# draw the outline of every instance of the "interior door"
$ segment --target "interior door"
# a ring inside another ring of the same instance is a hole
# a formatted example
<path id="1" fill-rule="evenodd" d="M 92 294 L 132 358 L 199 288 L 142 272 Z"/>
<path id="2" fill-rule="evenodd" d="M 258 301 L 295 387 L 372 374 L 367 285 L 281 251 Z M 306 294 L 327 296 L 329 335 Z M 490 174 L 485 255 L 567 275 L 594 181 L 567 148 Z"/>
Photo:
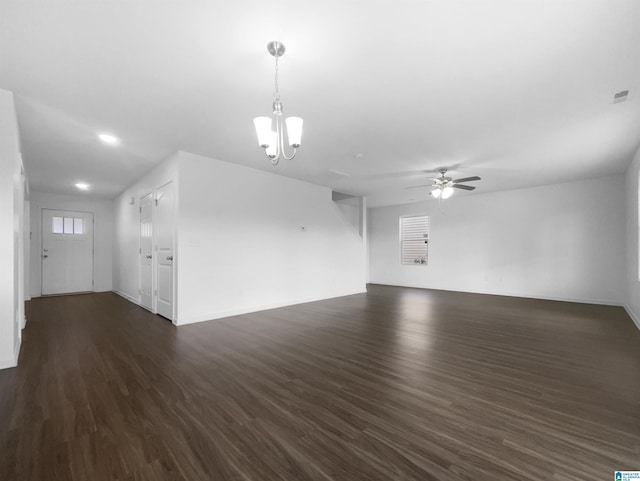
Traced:
<path id="1" fill-rule="evenodd" d="M 62 294 L 93 291 L 93 213 L 42 209 L 42 295 Z"/>
<path id="2" fill-rule="evenodd" d="M 153 255 L 153 224 L 152 220 L 153 206 L 153 195 L 149 194 L 141 199 L 140 212 L 140 302 L 142 306 L 153 311 L 153 265 L 152 261 Z"/>
<path id="3" fill-rule="evenodd" d="M 156 230 L 156 243 L 157 301 L 156 305 L 157 313 L 171 320 L 174 318 L 173 314 L 174 292 L 173 279 L 174 257 L 174 182 L 169 182 L 156 190 L 156 213 L 154 226 Z"/>

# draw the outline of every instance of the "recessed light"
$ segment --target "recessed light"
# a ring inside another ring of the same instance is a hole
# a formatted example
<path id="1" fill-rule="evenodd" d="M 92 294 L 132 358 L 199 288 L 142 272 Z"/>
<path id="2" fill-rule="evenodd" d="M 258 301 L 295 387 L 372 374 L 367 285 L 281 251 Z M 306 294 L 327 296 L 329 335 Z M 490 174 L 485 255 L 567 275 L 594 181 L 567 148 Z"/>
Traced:
<path id="1" fill-rule="evenodd" d="M 89 184 L 81 182 L 77 183 L 75 185 L 78 189 L 83 190 L 85 191 L 89 189 Z"/>
<path id="2" fill-rule="evenodd" d="M 120 140 L 116 137 L 110 134 L 102 133 L 103 134 L 98 134 L 98 138 L 105 143 L 111 145 L 116 145 L 120 143 Z"/>

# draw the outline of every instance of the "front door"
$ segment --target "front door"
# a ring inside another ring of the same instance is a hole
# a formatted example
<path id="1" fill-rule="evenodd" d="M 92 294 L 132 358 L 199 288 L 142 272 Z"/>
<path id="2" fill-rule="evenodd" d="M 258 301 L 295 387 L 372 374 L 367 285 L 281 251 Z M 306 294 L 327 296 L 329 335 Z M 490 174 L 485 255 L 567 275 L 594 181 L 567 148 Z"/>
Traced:
<path id="1" fill-rule="evenodd" d="M 155 253 L 157 261 L 157 313 L 173 321 L 173 275 L 174 253 L 174 197 L 173 182 L 168 183 L 156 190 L 156 214 L 154 226 L 156 230 L 156 249 Z"/>
<path id="2" fill-rule="evenodd" d="M 153 194 L 149 194 L 141 199 L 140 214 L 140 302 L 142 306 L 153 311 L 153 265 L 152 261 L 153 257 L 153 225 L 152 221 L 153 199 Z"/>
<path id="3" fill-rule="evenodd" d="M 42 295 L 62 294 L 93 291 L 93 214 L 86 212 L 63 211 L 47 209 L 42 209 Z"/>

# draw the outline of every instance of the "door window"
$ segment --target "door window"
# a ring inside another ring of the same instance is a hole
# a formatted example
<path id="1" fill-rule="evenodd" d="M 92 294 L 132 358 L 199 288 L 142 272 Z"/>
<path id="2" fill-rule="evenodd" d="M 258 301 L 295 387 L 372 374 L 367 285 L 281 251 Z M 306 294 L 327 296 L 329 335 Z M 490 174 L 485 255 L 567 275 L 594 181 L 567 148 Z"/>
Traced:
<path id="1" fill-rule="evenodd" d="M 52 219 L 52 232 L 55 234 L 67 234 L 84 235 L 84 226 L 82 218 L 66 217 L 62 217 L 54 216 Z"/>

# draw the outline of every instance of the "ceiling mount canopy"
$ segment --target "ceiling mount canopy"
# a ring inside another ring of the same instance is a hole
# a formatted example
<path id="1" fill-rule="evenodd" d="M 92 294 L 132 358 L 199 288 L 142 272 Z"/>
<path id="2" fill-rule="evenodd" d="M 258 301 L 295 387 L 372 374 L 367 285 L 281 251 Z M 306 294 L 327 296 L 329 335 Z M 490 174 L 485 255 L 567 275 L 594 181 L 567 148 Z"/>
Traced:
<path id="1" fill-rule="evenodd" d="M 291 155 L 286 154 L 284 148 L 284 141 L 283 108 L 280 98 L 278 82 L 278 59 L 284 55 L 286 48 L 284 44 L 278 41 L 272 41 L 267 44 L 267 50 L 275 59 L 275 87 L 273 105 L 273 113 L 274 119 L 267 117 L 258 117 L 254 118 L 254 123 L 256 130 L 259 145 L 264 149 L 267 156 L 274 166 L 278 165 L 281 157 L 289 161 L 294 158 L 301 143 L 302 129 L 303 119 L 299 117 L 288 117 L 285 121 L 289 146 L 293 149 Z M 272 128 L 273 120 L 275 120 L 275 132 Z"/>
<path id="2" fill-rule="evenodd" d="M 267 49 L 269 53 L 273 56 L 277 58 L 283 56 L 286 50 L 286 48 L 284 44 L 278 41 L 272 41 L 267 44 Z"/>

